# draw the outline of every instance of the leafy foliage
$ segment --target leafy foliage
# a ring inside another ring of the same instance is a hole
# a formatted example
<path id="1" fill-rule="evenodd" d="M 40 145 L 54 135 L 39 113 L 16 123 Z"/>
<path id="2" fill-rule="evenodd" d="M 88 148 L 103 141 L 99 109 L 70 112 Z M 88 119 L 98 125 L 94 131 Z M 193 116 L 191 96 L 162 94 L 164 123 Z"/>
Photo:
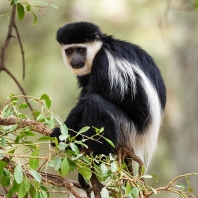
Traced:
<path id="1" fill-rule="evenodd" d="M 10 5 L 13 6 L 13 5 L 17 5 L 17 13 L 19 20 L 22 20 L 25 16 L 26 12 L 31 12 L 34 18 L 32 24 L 33 25 L 35 25 L 37 21 L 37 17 L 34 11 L 35 7 L 40 13 L 42 17 L 43 14 L 41 10 L 41 9 L 47 8 L 49 6 L 53 7 L 54 8 L 58 9 L 59 8 L 55 5 L 46 3 L 46 2 L 38 0 L 33 1 L 19 0 L 11 0 L 11 1 Z"/>
<path id="2" fill-rule="evenodd" d="M 101 193 L 101 198 L 112 197 L 124 197 L 131 198 L 146 197 L 158 193 L 158 189 L 145 185 L 142 179 L 156 179 L 156 175 L 144 175 L 144 166 L 142 169 L 142 174 L 138 176 L 132 176 L 129 171 L 127 166 L 123 161 L 120 166 L 116 155 L 111 154 L 108 156 L 101 155 L 93 157 L 91 153 L 86 153 L 87 146 L 85 141 L 100 141 L 103 136 L 104 128 L 99 129 L 94 127 L 96 133 L 91 137 L 87 137 L 84 133 L 91 128 L 87 125 L 79 131 L 75 131 L 68 129 L 59 117 L 50 111 L 51 101 L 50 97 L 45 93 L 39 98 L 28 96 L 16 96 L 11 94 L 7 101 L 0 110 L 0 115 L 4 118 L 18 118 L 19 122 L 15 124 L 5 124 L 8 126 L 0 126 L 0 141 L 1 145 L 0 154 L 0 185 L 10 188 L 6 197 L 12 197 L 13 194 L 17 194 L 20 197 L 49 197 L 49 193 L 50 189 L 60 190 L 42 177 L 42 172 L 51 172 L 50 168 L 54 169 L 55 173 L 64 178 L 70 172 L 76 170 L 82 175 L 88 183 L 94 173 L 101 183 L 107 183 L 103 187 Z M 51 129 L 58 125 L 61 129 L 60 142 L 55 138 L 47 136 L 43 136 L 37 139 L 34 130 L 33 126 L 23 126 L 23 122 L 27 122 L 29 120 L 33 120 Z M 192 191 L 190 184 L 189 175 L 185 175 L 187 183 L 187 189 L 181 182 L 174 186 L 179 190 L 172 191 L 177 193 L 182 197 L 188 197 Z M 28 104 L 22 100 L 24 97 L 28 98 L 28 101 L 34 104 L 34 109 L 32 113 L 27 113 Z M 76 134 L 73 136 L 69 136 L 69 130 L 71 130 Z M 114 147 L 113 143 L 110 140 L 106 139 L 108 143 Z M 54 142 L 55 147 L 51 146 L 50 142 Z M 79 146 L 82 148 L 79 151 Z"/>

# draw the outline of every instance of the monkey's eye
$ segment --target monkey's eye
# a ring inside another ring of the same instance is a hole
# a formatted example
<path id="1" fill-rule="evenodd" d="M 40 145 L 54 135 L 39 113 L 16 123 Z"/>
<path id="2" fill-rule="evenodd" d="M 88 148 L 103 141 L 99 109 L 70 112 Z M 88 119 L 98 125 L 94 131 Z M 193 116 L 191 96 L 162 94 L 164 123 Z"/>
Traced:
<path id="1" fill-rule="evenodd" d="M 78 52 L 82 54 L 83 53 L 85 52 L 85 48 L 78 48 Z"/>
<path id="2" fill-rule="evenodd" d="M 70 55 L 74 52 L 73 51 L 70 47 L 69 49 L 65 49 L 65 51 L 66 55 Z"/>

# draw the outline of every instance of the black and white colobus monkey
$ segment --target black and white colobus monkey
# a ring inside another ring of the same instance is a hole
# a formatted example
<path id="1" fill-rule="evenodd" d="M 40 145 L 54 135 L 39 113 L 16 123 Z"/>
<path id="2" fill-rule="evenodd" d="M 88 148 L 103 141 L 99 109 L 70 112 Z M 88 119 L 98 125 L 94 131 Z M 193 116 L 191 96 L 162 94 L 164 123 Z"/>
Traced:
<path id="1" fill-rule="evenodd" d="M 166 100 L 166 89 L 160 72 L 153 60 L 145 51 L 136 45 L 116 39 L 101 32 L 98 26 L 87 22 L 77 22 L 68 24 L 60 28 L 57 32 L 57 40 L 61 46 L 63 61 L 77 77 L 81 90 L 77 104 L 72 110 L 65 121 L 66 126 L 77 131 L 86 126 L 93 126 L 99 128 L 104 127 L 104 136 L 112 141 L 116 146 L 123 145 L 134 149 L 135 154 L 143 160 L 147 167 L 151 160 L 155 150 L 161 121 L 165 106 Z M 102 145 L 94 141 L 89 141 L 88 145 L 95 155 L 99 154 L 103 154 L 107 155 L 116 151 L 106 141 L 101 139 Z M 61 131 L 57 127 L 50 136 L 59 137 Z M 91 136 L 96 133 L 91 127 L 86 133 L 87 136 Z M 87 187 L 80 178 L 80 182 L 85 189 Z"/>

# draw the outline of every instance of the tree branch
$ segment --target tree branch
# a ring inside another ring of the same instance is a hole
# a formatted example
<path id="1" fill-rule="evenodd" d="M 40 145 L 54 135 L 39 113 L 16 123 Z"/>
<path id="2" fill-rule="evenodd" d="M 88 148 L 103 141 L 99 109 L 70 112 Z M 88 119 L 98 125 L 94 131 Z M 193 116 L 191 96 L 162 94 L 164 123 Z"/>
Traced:
<path id="1" fill-rule="evenodd" d="M 13 5 L 11 17 L 9 26 L 7 36 L 4 44 L 2 48 L 1 58 L 0 67 L 0 71 L 3 70 L 4 66 L 5 68 L 5 62 L 4 64 L 5 60 L 5 53 L 8 46 L 11 38 L 12 36 L 13 27 L 15 22 L 16 9 L 16 5 Z"/>
<path id="2" fill-rule="evenodd" d="M 23 95 L 27 95 L 26 94 L 24 90 L 13 74 L 6 68 L 5 63 L 5 54 L 8 47 L 11 39 L 13 36 L 12 37 L 13 28 L 15 29 L 17 37 L 19 43 L 22 56 L 23 72 L 23 80 L 25 77 L 25 63 L 24 52 L 25 54 L 23 47 L 20 36 L 18 29 L 15 23 L 16 9 L 16 5 L 13 5 L 10 22 L 7 35 L 5 41 L 5 42 L 2 48 L 0 64 L 0 72 L 3 71 L 5 71 L 15 82 L 19 88 Z M 33 109 L 29 102 L 28 102 L 27 98 L 25 98 L 26 102 L 28 105 L 31 111 L 33 111 Z"/>
<path id="3" fill-rule="evenodd" d="M 20 128 L 25 128 L 23 127 L 29 126 L 33 128 L 31 129 L 42 134 L 48 136 L 50 135 L 52 131 L 47 127 L 44 126 L 43 123 L 41 123 L 28 119 L 21 119 L 14 116 L 10 116 L 5 118 L 1 115 L 0 116 L 0 125 L 8 126 L 10 125 L 19 124 L 20 126 Z"/>
<path id="4" fill-rule="evenodd" d="M 177 193 L 181 191 L 177 189 L 173 189 L 169 187 L 174 183 L 174 182 L 180 178 L 191 176 L 198 176 L 198 173 L 187 173 L 189 174 L 180 175 L 176 177 L 167 184 L 168 185 L 164 187 L 160 187 L 154 190 L 158 191 L 156 192 L 164 190 L 166 191 L 169 191 Z M 144 198 L 148 198 L 150 196 L 155 192 L 153 191 L 152 191 L 148 193 L 144 196 Z M 195 197 L 191 194 L 188 194 L 193 197 Z"/>
<path id="5" fill-rule="evenodd" d="M 8 69 L 4 67 L 2 70 L 3 70 L 12 78 L 19 88 L 23 95 L 27 95 L 24 90 L 23 88 L 15 77 Z M 24 97 L 25 100 L 29 107 L 32 113 L 33 109 L 31 105 L 26 97 Z"/>
<path id="6" fill-rule="evenodd" d="M 19 44 L 21 52 L 22 58 L 23 72 L 23 81 L 25 78 L 25 59 L 24 54 L 25 54 L 21 40 L 19 32 L 17 27 L 15 23 L 14 22 L 14 26 L 17 36 L 17 37 Z"/>

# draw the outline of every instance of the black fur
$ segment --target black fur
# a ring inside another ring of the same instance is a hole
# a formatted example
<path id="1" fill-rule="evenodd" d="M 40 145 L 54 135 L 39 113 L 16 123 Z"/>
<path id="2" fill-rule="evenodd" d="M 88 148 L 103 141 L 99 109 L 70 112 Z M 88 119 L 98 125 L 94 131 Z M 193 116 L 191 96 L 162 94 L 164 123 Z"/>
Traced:
<path id="1" fill-rule="evenodd" d="M 109 61 L 105 50 L 107 50 L 112 56 L 120 61 L 126 60 L 131 64 L 137 65 L 151 83 L 158 95 L 162 114 L 164 110 L 166 101 L 166 91 L 164 83 L 159 70 L 151 57 L 146 52 L 136 45 L 123 41 L 115 39 L 111 36 L 104 35 L 97 26 L 93 24 L 85 22 L 79 22 L 66 25 L 58 30 L 57 35 L 57 41 L 61 44 L 74 44 L 98 41 L 102 42 L 102 46 L 94 58 L 90 75 L 77 76 L 79 85 L 81 89 L 78 102 L 77 103 L 68 116 L 65 122 L 66 126 L 77 131 L 86 126 L 93 126 L 99 128 L 104 127 L 104 136 L 112 141 L 117 147 L 121 141 L 122 143 L 128 140 L 132 132 L 132 131 L 125 132 L 123 130 L 126 123 L 132 124 L 135 128 L 138 135 L 144 134 L 149 125 L 152 123 L 152 117 L 150 116 L 149 99 L 147 96 L 145 88 L 142 83 L 142 78 L 138 73 L 134 71 L 137 91 L 133 97 L 133 90 L 130 83 L 125 85 L 128 91 L 123 96 L 116 87 L 110 87 L 109 70 Z M 94 153 L 96 155 L 101 153 L 107 155 L 115 151 L 107 142 L 101 139 L 102 145 L 94 141 L 88 141 L 87 143 L 89 147 Z M 61 134 L 59 129 L 55 129 L 51 135 L 57 137 Z M 95 133 L 93 128 L 90 128 L 86 133 L 87 136 L 91 136 Z M 83 187 L 86 188 L 86 183 L 84 183 L 81 176 L 79 180 Z"/>

